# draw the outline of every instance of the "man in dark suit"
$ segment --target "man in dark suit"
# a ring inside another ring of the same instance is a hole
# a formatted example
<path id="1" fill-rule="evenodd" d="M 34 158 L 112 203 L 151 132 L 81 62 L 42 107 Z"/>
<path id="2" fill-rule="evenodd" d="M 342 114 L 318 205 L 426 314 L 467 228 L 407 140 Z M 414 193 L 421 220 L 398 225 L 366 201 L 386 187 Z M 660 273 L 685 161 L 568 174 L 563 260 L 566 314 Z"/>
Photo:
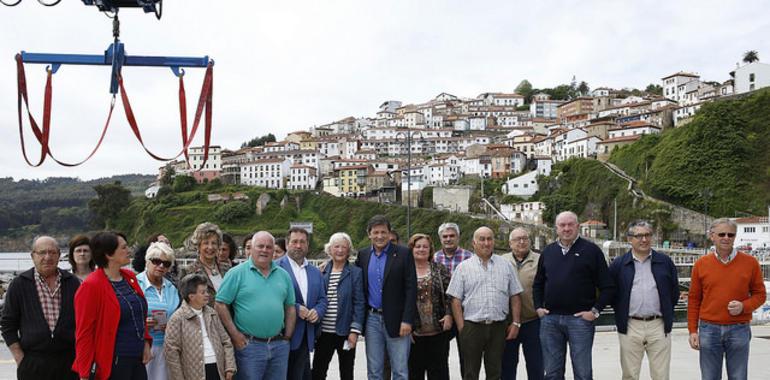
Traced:
<path id="1" fill-rule="evenodd" d="M 296 303 L 297 321 L 291 341 L 287 376 L 288 380 L 310 380 L 311 376 L 309 353 L 313 351 L 316 337 L 316 330 L 320 325 L 327 307 L 326 291 L 322 275 L 319 269 L 309 264 L 306 258 L 309 245 L 309 236 L 306 230 L 294 226 L 287 234 L 287 254 L 277 260 L 277 264 L 289 273 L 294 286 Z"/>
<path id="2" fill-rule="evenodd" d="M 363 282 L 367 311 L 365 331 L 368 379 L 378 380 L 383 379 L 385 353 L 390 359 L 393 380 L 406 380 L 408 376 L 408 360 L 411 342 L 410 337 L 416 311 L 416 274 L 413 257 L 409 249 L 403 246 L 392 244 L 390 240 L 391 225 L 388 219 L 380 214 L 370 219 L 367 225 L 367 232 L 372 245 L 359 250 L 356 263 L 363 271 Z"/>

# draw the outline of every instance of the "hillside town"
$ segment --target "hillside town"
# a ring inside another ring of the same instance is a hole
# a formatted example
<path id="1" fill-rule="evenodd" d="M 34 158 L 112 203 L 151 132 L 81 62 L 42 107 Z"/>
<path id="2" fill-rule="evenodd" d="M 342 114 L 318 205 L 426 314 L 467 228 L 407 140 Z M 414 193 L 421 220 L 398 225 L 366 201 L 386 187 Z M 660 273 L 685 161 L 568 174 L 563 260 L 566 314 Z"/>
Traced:
<path id="1" fill-rule="evenodd" d="M 519 93 L 489 92 L 470 98 L 443 92 L 424 102 L 406 104 L 397 100 L 383 101 L 371 117 L 348 117 L 334 122 L 289 133 L 283 140 L 234 150 L 212 145 L 204 165 L 204 147 L 190 148 L 189 161 L 179 160 L 160 167 L 159 178 L 172 168 L 175 175 L 191 175 L 200 183 L 218 179 L 224 183 L 263 187 L 272 189 L 313 190 L 340 197 L 351 197 L 383 203 L 417 204 L 420 192 L 430 186 L 443 192 L 433 199 L 434 208 L 468 213 L 469 188 L 457 184 L 461 178 L 506 179 L 501 192 L 526 200 L 538 191 L 537 176 L 550 174 L 552 164 L 575 157 L 606 161 L 614 149 L 635 142 L 643 136 L 686 125 L 702 105 L 714 101 L 739 97 L 764 87 L 770 87 L 770 64 L 753 61 L 740 64 L 722 81 L 707 81 L 696 73 L 680 71 L 661 77 L 659 94 L 599 87 L 566 100 L 552 99 L 547 93 L 533 93 L 530 99 Z M 543 222 L 543 203 L 525 202 L 498 205 L 503 218 L 524 223 L 539 224 Z M 758 234 L 754 246 L 770 246 L 767 218 L 746 220 Z M 601 221 L 588 221 L 598 225 L 586 228 L 607 228 Z M 159 187 L 155 186 L 146 191 L 152 197 Z"/>

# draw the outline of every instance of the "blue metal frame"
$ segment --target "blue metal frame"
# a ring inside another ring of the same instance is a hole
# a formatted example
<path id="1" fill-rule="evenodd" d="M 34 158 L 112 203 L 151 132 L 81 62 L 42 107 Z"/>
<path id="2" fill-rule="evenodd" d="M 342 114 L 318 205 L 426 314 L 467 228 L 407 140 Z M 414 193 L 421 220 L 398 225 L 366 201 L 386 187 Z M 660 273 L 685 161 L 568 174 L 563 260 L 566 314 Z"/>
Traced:
<path id="1" fill-rule="evenodd" d="M 69 54 L 31 53 L 21 51 L 21 58 L 24 63 L 49 64 L 52 73 L 56 73 L 62 64 L 77 65 L 93 65 L 112 66 L 110 93 L 114 94 L 118 93 L 118 75 L 121 71 L 123 66 L 136 66 L 169 67 L 176 76 L 184 75 L 183 67 L 197 67 L 202 68 L 207 67 L 211 61 L 208 56 L 200 57 L 174 57 L 152 56 L 129 56 L 125 54 L 124 44 L 118 41 L 109 46 L 103 55 Z"/>

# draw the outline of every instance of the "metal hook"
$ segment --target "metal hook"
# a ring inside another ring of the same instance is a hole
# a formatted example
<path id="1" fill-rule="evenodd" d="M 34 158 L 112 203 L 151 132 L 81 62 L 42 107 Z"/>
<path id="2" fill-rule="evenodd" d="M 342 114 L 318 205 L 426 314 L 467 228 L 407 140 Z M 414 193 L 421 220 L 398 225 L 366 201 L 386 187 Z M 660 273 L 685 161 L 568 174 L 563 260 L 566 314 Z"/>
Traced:
<path id="1" fill-rule="evenodd" d="M 45 69 L 47 73 L 56 74 L 61 65 L 60 63 L 53 63 L 53 64 L 46 66 L 46 68 Z"/>
<path id="2" fill-rule="evenodd" d="M 185 73 L 185 71 L 184 69 L 179 67 L 180 66 L 171 66 L 170 68 L 174 74 L 176 76 L 180 78 L 184 77 Z"/>

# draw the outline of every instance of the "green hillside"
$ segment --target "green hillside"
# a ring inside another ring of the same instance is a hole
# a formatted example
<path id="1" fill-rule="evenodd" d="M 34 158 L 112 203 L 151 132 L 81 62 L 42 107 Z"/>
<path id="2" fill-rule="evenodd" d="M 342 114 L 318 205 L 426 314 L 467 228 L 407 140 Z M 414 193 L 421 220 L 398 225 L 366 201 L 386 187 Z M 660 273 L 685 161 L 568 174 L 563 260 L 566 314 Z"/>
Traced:
<path id="1" fill-rule="evenodd" d="M 665 131 L 660 135 L 645 136 L 640 141 L 613 151 L 610 160 L 639 181 L 640 185 L 649 195 L 702 212 L 707 204 L 711 216 L 735 216 L 744 213 L 764 215 L 770 202 L 770 101 L 770 89 L 764 89 L 746 97 L 705 104 L 696 114 L 692 121 L 681 127 Z"/>
<path id="2" fill-rule="evenodd" d="M 199 223 L 206 221 L 217 223 L 224 231 L 236 236 L 238 241 L 245 235 L 260 230 L 266 230 L 278 237 L 284 236 L 290 222 L 312 222 L 314 231 L 311 243 L 311 251 L 319 253 L 331 234 L 341 231 L 347 232 L 351 237 L 355 246 L 367 245 L 365 226 L 369 218 L 376 214 L 385 214 L 390 220 L 395 230 L 400 234 L 402 242 L 406 244 L 406 207 L 386 205 L 346 198 L 340 198 L 306 192 L 292 192 L 284 190 L 271 190 L 240 186 L 225 186 L 218 188 L 200 184 L 194 190 L 180 193 L 164 192 L 157 199 L 136 198 L 117 220 L 112 221 L 116 228 L 128 234 L 130 241 L 141 242 L 154 233 L 165 233 L 176 247 L 181 246 Z M 462 232 L 462 245 L 469 248 L 473 230 L 483 225 L 498 228 L 498 222 L 475 219 L 456 213 L 417 208 L 412 210 L 412 233 L 422 232 L 433 236 L 435 245 L 438 245 L 437 228 L 443 222 L 451 221 L 459 224 Z M 240 191 L 250 196 L 248 201 L 231 201 L 227 203 L 209 203 L 206 196 L 211 193 L 230 193 Z M 263 192 L 269 194 L 271 199 L 262 215 L 256 215 L 256 201 Z M 283 208 L 280 204 L 285 196 L 288 200 Z M 505 243 L 501 240 L 498 248 L 505 249 Z M 299 210 L 295 199 L 299 198 Z"/>
<path id="3" fill-rule="evenodd" d="M 633 198 L 627 190 L 627 182 L 618 177 L 603 166 L 600 162 L 590 159 L 572 159 L 553 165 L 551 175 L 538 178 L 539 191 L 535 198 L 545 203 L 544 222 L 552 223 L 557 213 L 566 210 L 574 211 L 579 215 L 581 220 L 595 219 L 607 223 L 610 228 L 614 219 L 615 202 L 617 202 L 617 211 L 618 231 L 623 231 L 629 222 L 638 219 L 646 219 L 654 222 L 663 237 L 677 228 L 670 220 L 670 210 L 666 206 Z"/>
<path id="4" fill-rule="evenodd" d="M 156 177 L 147 175 L 122 175 L 82 182 L 79 178 L 54 177 L 43 180 L 21 180 L 15 182 L 13 178 L 0 178 L 0 236 L 14 236 L 47 233 L 55 233 L 87 230 L 90 226 L 91 216 L 88 209 L 88 201 L 96 197 L 94 186 L 118 181 L 135 196 L 142 196 L 144 191 Z"/>

